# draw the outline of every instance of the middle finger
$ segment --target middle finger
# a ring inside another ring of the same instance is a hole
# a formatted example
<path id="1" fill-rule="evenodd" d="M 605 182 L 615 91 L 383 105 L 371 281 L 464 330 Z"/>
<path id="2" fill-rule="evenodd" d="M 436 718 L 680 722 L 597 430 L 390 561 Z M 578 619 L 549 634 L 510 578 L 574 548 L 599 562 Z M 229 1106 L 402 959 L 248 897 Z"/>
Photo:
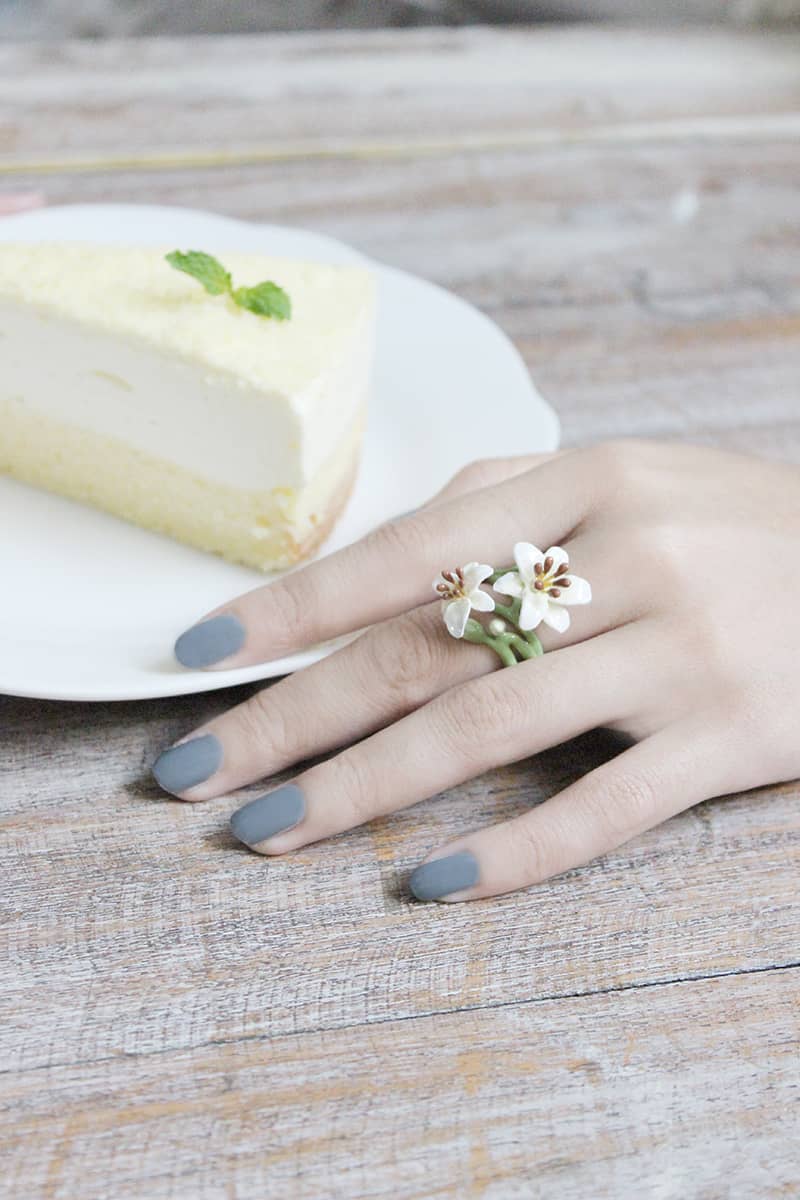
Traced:
<path id="1" fill-rule="evenodd" d="M 456 642 L 445 633 L 436 602 L 370 628 L 357 639 L 326 658 L 267 687 L 164 752 L 152 767 L 157 782 L 169 792 L 193 801 L 211 798 L 353 741 L 396 719 L 458 682 L 466 681 L 491 669 L 495 655 L 485 646 L 468 646 L 473 653 L 460 653 Z"/>
<path id="2" fill-rule="evenodd" d="M 488 647 L 459 642 L 445 633 L 439 603 L 431 603 L 369 629 L 356 640 L 325 659 L 266 688 L 165 752 L 153 767 L 156 778 L 166 790 L 191 800 L 205 800 L 273 774 L 291 765 L 351 743 L 398 719 L 453 687 L 486 673 L 498 664 Z M 593 582 L 595 600 L 588 608 L 572 609 L 572 624 L 564 634 L 541 633 L 545 648 L 563 647 L 601 634 L 635 617 L 635 596 L 617 590 L 602 539 L 580 534 L 568 548 L 575 566 Z"/>
<path id="3" fill-rule="evenodd" d="M 418 802 L 496 766 L 521 759 L 596 726 L 621 721 L 637 710 L 651 684 L 639 669 L 645 650 L 640 628 L 629 626 L 554 653 L 450 690 L 408 716 L 336 756 L 310 768 L 291 783 L 249 802 L 234 814 L 230 825 L 236 838 L 263 854 L 283 853 Z"/>

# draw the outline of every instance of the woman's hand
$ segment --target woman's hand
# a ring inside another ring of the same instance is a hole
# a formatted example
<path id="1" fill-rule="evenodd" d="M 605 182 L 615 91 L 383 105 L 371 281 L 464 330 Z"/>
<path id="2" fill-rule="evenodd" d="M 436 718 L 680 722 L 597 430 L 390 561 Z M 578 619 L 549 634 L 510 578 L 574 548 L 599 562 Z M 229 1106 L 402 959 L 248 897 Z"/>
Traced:
<path id="1" fill-rule="evenodd" d="M 22 192 L 0 193 L 0 216 L 16 214 L 40 207 L 46 202 L 42 192 Z"/>
<path id="2" fill-rule="evenodd" d="M 350 631 L 371 627 L 340 651 L 260 692 L 160 756 L 154 771 L 162 786 L 188 800 L 207 800 L 323 753 L 349 747 L 240 809 L 231 820 L 235 835 L 262 854 L 282 854 L 416 802 L 498 765 L 519 760 L 599 725 L 623 731 L 637 739 L 633 747 L 526 814 L 436 848 L 410 880 L 419 899 L 475 899 L 525 887 L 598 856 L 704 798 L 800 776 L 800 471 L 796 468 L 700 448 L 630 441 L 543 458 L 475 463 L 426 508 L 374 530 L 365 540 L 233 601 L 178 639 L 176 654 L 188 665 L 236 667 L 257 663 Z M 448 636 L 430 584 L 439 571 L 475 560 L 506 568 L 516 541 L 565 547 L 572 570 L 592 583 L 593 603 L 570 609 L 572 622 L 563 634 L 539 625 L 545 656 L 501 669 L 493 650 Z"/>

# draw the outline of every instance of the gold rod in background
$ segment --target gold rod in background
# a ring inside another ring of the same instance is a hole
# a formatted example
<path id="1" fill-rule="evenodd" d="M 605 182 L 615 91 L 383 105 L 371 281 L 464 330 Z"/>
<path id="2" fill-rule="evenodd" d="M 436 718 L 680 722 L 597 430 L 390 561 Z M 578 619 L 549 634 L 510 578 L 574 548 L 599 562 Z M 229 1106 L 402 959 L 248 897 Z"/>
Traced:
<path id="1" fill-rule="evenodd" d="M 0 162 L 0 176 L 78 173 L 97 171 L 160 170 L 243 166 L 298 161 L 363 159 L 376 161 L 429 156 L 520 151 L 539 148 L 580 146 L 594 143 L 619 144 L 659 141 L 760 140 L 766 138 L 800 138 L 800 111 L 751 117 L 746 116 L 690 118 L 661 121 L 604 125 L 577 130 L 546 128 L 518 133 L 391 142 L 293 143 L 280 147 L 258 146 L 191 151 L 150 151 L 139 154 L 52 158 L 21 158 Z"/>

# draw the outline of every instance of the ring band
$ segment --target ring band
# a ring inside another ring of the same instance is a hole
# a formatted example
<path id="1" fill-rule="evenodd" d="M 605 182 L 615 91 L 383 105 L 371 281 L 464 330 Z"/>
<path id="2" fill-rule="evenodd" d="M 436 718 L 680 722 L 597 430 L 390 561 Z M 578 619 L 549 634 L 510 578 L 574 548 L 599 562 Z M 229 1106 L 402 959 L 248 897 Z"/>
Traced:
<path id="1" fill-rule="evenodd" d="M 441 599 L 443 619 L 449 634 L 455 638 L 489 646 L 506 666 L 540 656 L 544 651 L 535 631 L 542 622 L 561 634 L 570 626 L 570 606 L 590 604 L 592 597 L 591 587 L 587 580 L 570 572 L 568 554 L 562 547 L 554 546 L 543 552 L 531 543 L 519 542 L 513 547 L 515 566 L 498 571 L 488 564 L 472 562 L 451 570 L 443 570 L 433 583 L 434 590 Z M 499 595 L 508 598 L 508 603 L 497 602 L 481 585 L 486 583 Z M 485 624 L 472 616 L 472 612 L 496 614 Z"/>

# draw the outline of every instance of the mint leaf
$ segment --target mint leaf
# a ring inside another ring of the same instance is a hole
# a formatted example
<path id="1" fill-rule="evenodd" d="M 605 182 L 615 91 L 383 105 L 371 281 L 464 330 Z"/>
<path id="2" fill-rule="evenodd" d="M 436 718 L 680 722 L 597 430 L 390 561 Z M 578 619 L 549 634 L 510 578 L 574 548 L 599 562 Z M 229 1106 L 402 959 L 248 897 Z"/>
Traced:
<path id="1" fill-rule="evenodd" d="M 231 276 L 214 257 L 199 251 L 191 251 L 184 253 L 176 250 L 166 255 L 166 259 L 175 269 L 183 272 L 193 277 L 199 281 L 208 293 L 215 295 L 231 292 L 232 285 Z"/>
<path id="2" fill-rule="evenodd" d="M 192 276 L 212 295 L 229 294 L 236 304 L 260 316 L 269 317 L 279 320 L 288 320 L 291 316 L 291 300 L 287 293 L 274 282 L 266 281 L 251 287 L 241 286 L 234 290 L 231 276 L 217 259 L 200 251 L 182 252 L 175 250 L 165 256 L 167 262 L 176 269 Z"/>
<path id="3" fill-rule="evenodd" d="M 288 320 L 291 316 L 291 301 L 287 293 L 275 283 L 270 281 L 266 281 L 252 287 L 240 287 L 231 293 L 236 304 L 260 316 L 269 317 L 279 320 Z"/>

